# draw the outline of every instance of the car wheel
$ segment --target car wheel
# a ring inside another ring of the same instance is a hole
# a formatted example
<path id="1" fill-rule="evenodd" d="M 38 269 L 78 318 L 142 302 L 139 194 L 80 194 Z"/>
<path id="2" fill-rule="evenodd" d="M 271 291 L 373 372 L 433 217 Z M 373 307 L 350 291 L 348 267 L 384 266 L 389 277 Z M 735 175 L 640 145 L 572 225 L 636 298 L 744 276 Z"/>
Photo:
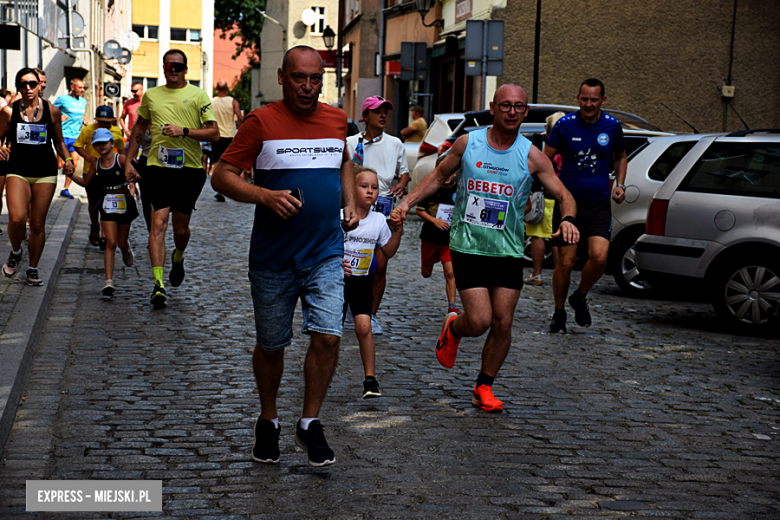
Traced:
<path id="1" fill-rule="evenodd" d="M 629 235 L 618 239 L 612 246 L 612 250 L 610 253 L 614 262 L 612 267 L 613 277 L 616 283 L 623 293 L 633 298 L 638 298 L 647 297 L 653 291 L 653 286 L 645 281 L 637 267 L 635 255 L 634 245 L 641 234 L 633 233 Z"/>
<path id="2" fill-rule="evenodd" d="M 743 259 L 730 263 L 717 274 L 714 281 L 714 291 L 713 306 L 717 315 L 738 329 L 751 332 L 764 332 L 778 325 L 778 309 L 780 305 L 780 262 L 768 260 Z"/>

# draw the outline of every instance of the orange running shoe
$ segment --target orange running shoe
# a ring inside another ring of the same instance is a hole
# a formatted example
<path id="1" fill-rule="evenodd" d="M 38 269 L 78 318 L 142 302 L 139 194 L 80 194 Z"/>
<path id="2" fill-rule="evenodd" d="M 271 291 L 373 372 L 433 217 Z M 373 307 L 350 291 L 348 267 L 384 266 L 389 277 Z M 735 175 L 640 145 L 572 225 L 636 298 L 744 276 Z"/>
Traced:
<path id="1" fill-rule="evenodd" d="M 451 322 L 457 318 L 458 313 L 450 312 L 445 318 L 441 334 L 436 345 L 436 355 L 437 359 L 442 366 L 446 368 L 452 368 L 456 360 L 460 339 L 456 338 L 450 331 L 449 327 Z"/>
<path id="2" fill-rule="evenodd" d="M 485 412 L 503 412 L 503 402 L 499 400 L 493 395 L 491 386 L 485 385 L 475 385 L 473 393 L 472 404 L 483 409 Z"/>

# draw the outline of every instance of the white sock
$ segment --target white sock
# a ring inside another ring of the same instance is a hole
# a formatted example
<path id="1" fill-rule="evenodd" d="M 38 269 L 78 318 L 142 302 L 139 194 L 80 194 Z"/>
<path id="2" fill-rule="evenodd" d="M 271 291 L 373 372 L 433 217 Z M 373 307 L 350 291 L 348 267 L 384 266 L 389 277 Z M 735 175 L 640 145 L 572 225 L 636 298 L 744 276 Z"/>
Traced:
<path id="1" fill-rule="evenodd" d="M 314 417 L 316 418 L 301 418 L 300 422 L 302 430 L 307 430 L 309 426 L 309 424 L 313 421 L 318 420 L 318 418 Z"/>
<path id="2" fill-rule="evenodd" d="M 22 250 L 21 249 L 18 251 L 13 251 L 13 254 L 16 255 L 20 255 L 22 254 Z"/>
<path id="3" fill-rule="evenodd" d="M 279 422 L 278 417 L 271 420 L 271 421 L 274 425 L 277 430 L 279 427 Z"/>

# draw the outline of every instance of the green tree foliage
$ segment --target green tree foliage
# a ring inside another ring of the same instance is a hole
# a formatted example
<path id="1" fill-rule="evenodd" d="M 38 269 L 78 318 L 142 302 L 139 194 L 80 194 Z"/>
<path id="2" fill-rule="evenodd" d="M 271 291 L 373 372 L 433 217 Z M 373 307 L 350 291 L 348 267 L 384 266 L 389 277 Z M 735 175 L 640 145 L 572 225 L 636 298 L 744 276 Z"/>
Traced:
<path id="1" fill-rule="evenodd" d="M 236 43 L 236 52 L 232 59 L 237 58 L 242 52 L 249 51 L 248 53 L 251 65 L 255 67 L 259 66 L 260 46 L 264 17 L 255 10 L 265 11 L 266 0 L 215 0 L 214 6 L 215 16 L 215 29 L 221 29 L 223 33 L 222 38 L 228 38 Z"/>

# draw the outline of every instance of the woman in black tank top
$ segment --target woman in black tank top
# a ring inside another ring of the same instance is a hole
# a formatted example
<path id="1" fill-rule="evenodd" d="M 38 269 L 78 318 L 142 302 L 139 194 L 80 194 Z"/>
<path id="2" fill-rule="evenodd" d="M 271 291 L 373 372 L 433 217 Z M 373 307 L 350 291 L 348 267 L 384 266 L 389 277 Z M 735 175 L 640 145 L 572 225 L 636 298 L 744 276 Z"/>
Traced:
<path id="1" fill-rule="evenodd" d="M 91 184 L 97 184 L 101 187 L 103 195 L 96 205 L 100 208 L 100 215 L 106 240 L 106 245 L 104 258 L 106 282 L 102 290 L 103 295 L 112 296 L 115 290 L 113 279 L 115 253 L 118 245 L 122 253 L 123 262 L 127 267 L 133 264 L 133 253 L 128 240 L 131 223 L 138 215 L 135 201 L 129 190 L 125 174 L 125 165 L 126 157 L 115 153 L 112 134 L 108 129 L 97 128 L 90 138 L 91 144 L 100 155 L 99 159 L 91 164 L 89 170 L 82 178 L 67 174 L 75 183 L 85 187 Z"/>
<path id="2" fill-rule="evenodd" d="M 16 74 L 16 85 L 22 98 L 11 106 L 4 107 L 0 113 L 0 140 L 5 139 L 11 147 L 0 148 L 0 160 L 6 161 L 6 199 L 9 215 L 8 234 L 13 249 L 3 268 L 3 274 L 8 277 L 15 276 L 22 256 L 22 244 L 25 238 L 25 225 L 28 218 L 28 204 L 30 208 L 29 265 L 26 278 L 27 285 L 43 285 L 38 272 L 38 265 L 45 243 L 45 221 L 56 186 L 57 164 L 52 148 L 53 141 L 58 154 L 66 161 L 64 169 L 73 173 L 74 167 L 63 140 L 60 110 L 38 96 L 40 79 L 34 69 L 24 68 Z"/>

